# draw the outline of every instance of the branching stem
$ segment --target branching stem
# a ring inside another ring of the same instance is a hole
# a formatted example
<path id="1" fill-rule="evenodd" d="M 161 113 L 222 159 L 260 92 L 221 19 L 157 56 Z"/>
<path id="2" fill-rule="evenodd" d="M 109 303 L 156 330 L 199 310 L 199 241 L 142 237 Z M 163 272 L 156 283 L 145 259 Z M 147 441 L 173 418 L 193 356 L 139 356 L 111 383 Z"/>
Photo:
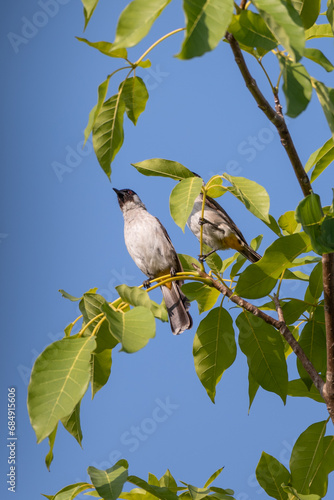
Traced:
<path id="1" fill-rule="evenodd" d="M 296 176 L 305 197 L 313 191 L 308 177 L 305 171 L 295 147 L 286 123 L 281 112 L 278 111 L 277 107 L 279 103 L 277 93 L 275 94 L 276 98 L 275 100 L 276 112 L 272 107 L 262 93 L 257 85 L 255 80 L 250 73 L 241 50 L 237 41 L 231 33 L 227 32 L 226 37 L 227 41 L 229 42 L 237 64 L 246 84 L 246 86 L 254 98 L 260 108 L 271 122 L 275 125 L 281 139 L 281 142 L 287 153 L 296 175 Z"/>

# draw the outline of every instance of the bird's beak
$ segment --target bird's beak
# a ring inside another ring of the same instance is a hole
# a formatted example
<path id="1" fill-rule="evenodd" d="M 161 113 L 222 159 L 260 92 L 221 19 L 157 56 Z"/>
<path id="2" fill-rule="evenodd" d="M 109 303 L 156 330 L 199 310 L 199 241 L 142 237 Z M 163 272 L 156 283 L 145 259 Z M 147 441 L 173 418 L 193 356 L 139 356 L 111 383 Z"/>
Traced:
<path id="1" fill-rule="evenodd" d="M 120 193 L 120 190 L 119 190 L 115 188 L 113 188 L 113 189 L 117 195 Z"/>

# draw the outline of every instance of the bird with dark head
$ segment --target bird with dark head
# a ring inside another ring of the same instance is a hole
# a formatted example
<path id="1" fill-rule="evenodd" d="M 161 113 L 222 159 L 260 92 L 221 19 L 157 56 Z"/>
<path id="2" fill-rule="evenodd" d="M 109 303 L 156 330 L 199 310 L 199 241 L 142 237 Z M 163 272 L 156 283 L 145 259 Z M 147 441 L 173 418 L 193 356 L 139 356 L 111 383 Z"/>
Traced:
<path id="1" fill-rule="evenodd" d="M 120 190 L 113 188 L 117 195 L 119 204 L 123 214 L 124 222 L 124 237 L 127 250 L 137 266 L 149 279 L 154 279 L 168 274 L 172 275 L 183 270 L 178 256 L 166 230 L 159 220 L 148 212 L 145 206 L 136 193 L 130 189 L 124 189 Z M 192 327 L 192 319 L 188 311 L 190 304 L 180 288 L 183 283 L 182 279 L 161 285 L 161 288 L 167 309 L 171 327 L 173 334 L 177 335 Z"/>
<path id="2" fill-rule="evenodd" d="M 193 208 L 187 222 L 188 226 L 195 236 L 200 240 L 200 236 L 201 226 L 203 226 L 202 234 L 203 242 L 208 246 L 212 248 L 212 251 L 201 257 L 201 261 L 218 250 L 232 249 L 236 250 L 253 263 L 261 259 L 261 256 L 249 246 L 240 230 L 226 212 L 216 200 L 206 195 L 204 211 L 204 216 L 202 219 L 202 211 L 203 195 L 201 192 L 195 200 Z M 196 177 L 200 176 L 193 172 Z"/>

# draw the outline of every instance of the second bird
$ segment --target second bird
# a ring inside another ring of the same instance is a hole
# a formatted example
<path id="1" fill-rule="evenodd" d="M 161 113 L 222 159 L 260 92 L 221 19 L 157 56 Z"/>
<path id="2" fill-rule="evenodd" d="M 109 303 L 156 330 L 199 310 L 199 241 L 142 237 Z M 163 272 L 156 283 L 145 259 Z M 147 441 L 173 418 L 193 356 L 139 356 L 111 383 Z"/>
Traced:
<path id="1" fill-rule="evenodd" d="M 219 250 L 233 249 L 238 251 L 245 257 L 252 262 L 257 262 L 261 257 L 258 253 L 253 250 L 247 243 L 241 232 L 233 221 L 221 206 L 213 199 L 207 196 L 205 202 L 204 216 L 202 220 L 202 209 L 203 195 L 201 192 L 196 199 L 191 213 L 188 219 L 187 224 L 190 229 L 199 240 L 201 225 L 203 226 L 203 242 L 213 250 L 201 258 L 204 259 L 209 255 Z"/>
<path id="2" fill-rule="evenodd" d="M 159 220 L 148 212 L 145 206 L 135 192 L 129 189 L 124 189 L 120 190 L 113 188 L 117 195 L 119 204 L 123 214 L 124 220 L 124 236 L 127 249 L 130 255 L 140 270 L 150 279 L 152 279 L 169 274 L 174 274 L 183 270 L 179 259 L 166 230 Z M 171 327 L 173 334 L 177 335 L 192 327 L 192 319 L 188 311 L 190 304 L 188 300 L 180 289 L 184 281 L 179 280 L 164 284 L 161 288 L 167 309 Z"/>

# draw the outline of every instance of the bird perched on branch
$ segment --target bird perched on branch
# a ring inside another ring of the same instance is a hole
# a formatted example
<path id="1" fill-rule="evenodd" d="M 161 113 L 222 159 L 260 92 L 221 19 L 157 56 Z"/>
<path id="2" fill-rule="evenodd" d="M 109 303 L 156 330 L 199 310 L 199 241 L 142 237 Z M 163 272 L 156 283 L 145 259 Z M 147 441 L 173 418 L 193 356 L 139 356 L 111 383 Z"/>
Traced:
<path id="1" fill-rule="evenodd" d="M 206 245 L 212 248 L 212 251 L 207 254 L 199 257 L 202 261 L 211 254 L 219 250 L 233 249 L 238 251 L 245 257 L 252 262 L 257 262 L 262 256 L 253 250 L 247 243 L 241 232 L 233 221 L 221 206 L 212 198 L 206 195 L 204 214 L 202 219 L 202 213 L 203 193 L 200 193 L 195 200 L 193 208 L 187 222 L 188 226 L 195 236 L 200 240 L 200 234 L 201 226 L 203 226 L 203 231 L 202 235 L 203 241 Z"/>
<path id="2" fill-rule="evenodd" d="M 120 190 L 113 188 L 117 195 L 119 204 L 124 218 L 124 236 L 127 249 L 138 268 L 151 280 L 168 274 L 173 275 L 183 271 L 182 266 L 167 231 L 157 218 L 150 214 L 136 193 L 128 188 Z M 180 288 L 183 283 L 182 279 L 164 284 L 161 288 L 167 309 L 173 335 L 177 335 L 192 327 L 192 319 L 188 311 L 190 304 Z"/>

